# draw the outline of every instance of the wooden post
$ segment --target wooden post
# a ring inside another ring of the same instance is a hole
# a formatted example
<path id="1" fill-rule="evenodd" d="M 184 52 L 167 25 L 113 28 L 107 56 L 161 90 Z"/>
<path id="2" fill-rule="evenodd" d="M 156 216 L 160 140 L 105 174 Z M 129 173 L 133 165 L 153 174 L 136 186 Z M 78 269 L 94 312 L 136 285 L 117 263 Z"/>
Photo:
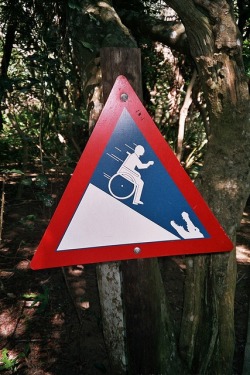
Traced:
<path id="1" fill-rule="evenodd" d="M 111 360 L 115 366 L 114 375 L 127 373 L 132 375 L 139 374 L 176 374 L 183 373 L 177 358 L 173 330 L 169 318 L 166 298 L 157 259 L 141 259 L 98 265 L 98 278 L 100 298 L 103 312 L 104 333 L 108 347 L 111 352 Z M 106 100 L 117 77 L 122 74 L 128 79 L 138 96 L 142 99 L 141 69 L 140 50 L 135 48 L 103 48 L 101 52 L 101 66 L 103 78 L 103 87 L 104 99 Z M 119 359 L 123 366 L 119 366 Z M 123 364 L 124 357 L 126 360 Z"/>
<path id="2" fill-rule="evenodd" d="M 142 92 L 141 67 L 141 58 L 140 49 L 136 48 L 123 48 L 108 47 L 101 49 L 101 64 L 103 87 L 103 91 L 104 103 L 107 99 L 116 79 L 120 75 L 124 75 L 128 80 L 136 93 L 141 100 L 143 95 Z"/>
<path id="3" fill-rule="evenodd" d="M 125 337 L 124 313 L 122 299 L 122 291 L 120 267 L 120 262 L 110 262 L 112 263 L 101 264 L 97 266 L 97 275 L 100 300 L 102 310 L 103 328 L 106 345 L 110 356 L 110 360 L 112 367 L 113 374 L 118 375 L 123 375 L 127 373 L 127 361 Z M 103 48 L 101 51 L 101 65 L 103 85 L 103 96 L 105 103 L 118 75 L 124 75 L 130 82 L 138 96 L 142 97 L 141 76 L 141 67 L 140 50 L 136 48 Z"/>

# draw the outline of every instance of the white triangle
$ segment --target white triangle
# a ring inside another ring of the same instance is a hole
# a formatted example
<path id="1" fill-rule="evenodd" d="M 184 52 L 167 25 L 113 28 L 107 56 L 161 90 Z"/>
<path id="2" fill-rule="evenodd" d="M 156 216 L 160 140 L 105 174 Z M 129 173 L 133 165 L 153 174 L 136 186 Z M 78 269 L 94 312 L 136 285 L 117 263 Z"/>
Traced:
<path id="1" fill-rule="evenodd" d="M 103 191 L 90 183 L 62 239 L 57 249 L 59 251 L 73 249 L 79 249 L 95 247 L 119 245 L 124 244 L 131 244 L 166 241 L 179 240 L 180 238 L 148 219 Z"/>

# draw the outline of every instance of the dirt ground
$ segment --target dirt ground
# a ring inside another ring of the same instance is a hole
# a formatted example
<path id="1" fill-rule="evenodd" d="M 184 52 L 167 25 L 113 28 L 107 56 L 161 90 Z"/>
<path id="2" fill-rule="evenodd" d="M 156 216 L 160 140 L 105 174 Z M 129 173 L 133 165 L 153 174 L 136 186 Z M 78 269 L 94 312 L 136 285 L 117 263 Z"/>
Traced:
<path id="1" fill-rule="evenodd" d="M 88 375 L 111 374 L 102 334 L 102 325 L 95 271 L 95 265 L 77 266 L 38 271 L 32 271 L 29 266 L 30 261 L 67 182 L 63 176 L 51 176 L 49 184 L 44 189 L 33 184 L 20 184 L 20 176 L 13 174 L 8 176 L 2 186 L 2 201 L 3 223 L 0 229 L 2 240 L 0 246 L 0 374 L 7 375 L 15 373 L 21 375 Z M 242 370 L 245 342 L 246 342 L 250 275 L 250 203 L 245 211 L 238 235 L 237 246 L 238 271 L 235 309 L 236 347 L 234 366 L 234 375 L 240 375 Z M 183 258 L 164 258 L 162 265 L 164 269 L 164 279 L 177 326 L 181 318 L 185 269 Z M 41 200 L 41 194 L 46 191 L 55 201 L 53 207 L 46 207 Z M 31 175 L 30 179 L 36 181 L 36 176 Z"/>

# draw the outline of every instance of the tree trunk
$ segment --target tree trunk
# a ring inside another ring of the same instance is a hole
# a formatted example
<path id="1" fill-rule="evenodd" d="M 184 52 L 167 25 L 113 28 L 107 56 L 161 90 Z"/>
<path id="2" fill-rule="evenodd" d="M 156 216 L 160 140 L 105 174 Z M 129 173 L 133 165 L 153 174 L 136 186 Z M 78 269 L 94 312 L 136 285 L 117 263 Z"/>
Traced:
<path id="1" fill-rule="evenodd" d="M 194 86 L 197 74 L 196 70 L 194 70 L 191 80 L 187 89 L 186 95 L 184 101 L 184 102 L 180 111 L 179 119 L 179 123 L 177 141 L 177 148 L 176 155 L 177 159 L 181 162 L 183 151 L 183 144 L 185 129 L 185 124 L 188 113 L 189 107 L 191 106 L 192 102 L 192 94 L 193 86 Z"/>
<path id="2" fill-rule="evenodd" d="M 159 268 L 158 259 L 145 259 L 125 261 L 121 263 L 123 279 L 124 301 L 126 321 L 126 330 L 128 350 L 128 373 L 132 375 L 139 374 L 147 375 L 150 374 L 185 374 L 186 372 L 179 356 L 176 343 L 176 339 L 171 319 L 170 318 L 169 308 L 164 289 Z"/>
<path id="3" fill-rule="evenodd" d="M 244 206 L 249 193 L 250 179 L 249 167 L 250 151 L 249 127 L 250 123 L 249 94 L 242 61 L 240 41 L 232 12 L 227 2 L 222 0 L 217 2 L 189 1 L 185 6 L 183 1 L 166 1 L 177 11 L 185 26 L 190 46 L 191 53 L 196 65 L 206 100 L 211 126 L 211 134 L 202 172 L 199 175 L 196 184 L 203 196 L 231 239 L 235 241 L 236 230 L 241 218 Z M 204 374 L 230 374 L 232 370 L 232 364 L 234 349 L 234 298 L 236 274 L 236 265 L 235 252 L 193 257 L 187 258 L 187 276 L 185 288 L 185 299 L 180 342 L 181 351 L 192 372 Z"/>
<path id="4" fill-rule="evenodd" d="M 102 315 L 102 323 L 104 338 L 108 354 L 113 375 L 125 375 L 127 372 L 127 358 L 125 338 L 125 327 L 123 306 L 122 297 L 122 290 L 120 268 L 120 262 L 111 262 L 109 263 L 99 264 L 96 269 L 100 302 Z"/>
<path id="5" fill-rule="evenodd" d="M 122 279 L 120 271 L 120 262 L 112 262 L 105 264 L 101 264 L 97 266 L 97 276 L 99 289 L 99 293 L 102 312 L 104 336 L 108 350 L 113 374 L 126 374 L 127 370 L 127 355 L 125 338 L 126 334 L 125 330 L 124 311 L 122 297 Z M 110 47 L 101 49 L 101 65 L 103 88 L 103 98 L 105 103 L 116 79 L 119 75 L 123 75 L 127 76 L 131 84 L 140 96 L 142 96 L 141 79 L 141 61 L 140 50 L 136 48 L 113 48 Z"/>

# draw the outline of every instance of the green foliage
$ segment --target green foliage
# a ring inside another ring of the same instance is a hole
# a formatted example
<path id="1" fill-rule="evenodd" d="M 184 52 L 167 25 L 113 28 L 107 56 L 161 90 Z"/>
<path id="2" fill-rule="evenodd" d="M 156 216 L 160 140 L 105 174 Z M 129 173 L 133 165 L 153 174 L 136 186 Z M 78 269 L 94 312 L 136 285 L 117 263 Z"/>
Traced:
<path id="1" fill-rule="evenodd" d="M 147 104 L 147 108 L 153 117 L 155 122 L 164 136 L 171 140 L 176 132 L 172 132 L 175 119 L 171 115 L 171 102 L 168 96 L 172 86 L 174 85 L 174 79 L 171 64 L 166 61 L 162 52 L 162 51 L 157 52 L 155 46 L 153 45 L 144 44 L 143 53 L 143 81 L 145 82 L 147 93 L 145 94 L 150 96 Z M 169 133 L 171 137 L 168 137 Z"/>
<path id="2" fill-rule="evenodd" d="M 36 215 L 31 214 L 21 218 L 19 222 L 24 226 L 22 227 L 25 227 L 31 230 L 33 230 L 35 226 Z"/>
<path id="3" fill-rule="evenodd" d="M 83 10 L 82 9 L 79 3 L 79 1 L 71 1 L 69 0 L 68 3 L 69 8 L 79 11 Z"/>
<path id="4" fill-rule="evenodd" d="M 37 189 L 35 191 L 35 195 L 38 200 L 42 202 L 45 207 L 52 207 L 54 203 L 54 199 L 53 199 L 52 195 L 47 193 L 46 190 L 49 182 L 47 176 L 43 175 L 38 175 L 33 182 Z"/>
<path id="5" fill-rule="evenodd" d="M 143 40 L 142 44 L 143 66 L 143 80 L 146 86 L 144 95 L 147 100 L 147 108 L 162 134 L 175 153 L 176 151 L 179 122 L 180 110 L 186 95 L 186 88 L 191 76 L 190 68 L 183 66 L 183 56 L 177 54 L 173 56 L 159 44 L 153 45 L 147 41 Z M 195 178 L 202 167 L 206 147 L 207 139 L 203 122 L 199 110 L 192 103 L 185 125 L 185 136 L 183 144 L 183 156 L 181 161 L 183 166 L 189 174 L 191 178 Z"/>
<path id="6" fill-rule="evenodd" d="M 185 169 L 192 179 L 195 179 L 202 167 L 207 143 L 207 139 L 201 120 L 196 123 L 194 122 L 190 127 L 186 129 L 184 147 L 184 151 L 182 161 L 183 165 Z"/>
<path id="7" fill-rule="evenodd" d="M 6 105 L 2 105 L 3 111 L 4 127 L 0 136 L 1 162 L 9 163 L 15 160 L 20 161 L 23 165 L 30 159 L 41 165 L 41 169 L 55 167 L 59 159 L 64 158 L 64 163 L 59 163 L 60 167 L 64 167 L 67 159 L 68 165 L 73 163 L 77 160 L 79 152 L 86 142 L 85 131 L 87 124 L 87 117 L 84 102 L 81 97 L 81 88 L 78 73 L 72 60 L 72 52 L 69 39 L 65 35 L 65 3 L 48 3 L 41 5 L 39 1 L 29 2 L 22 0 L 17 4 L 20 9 L 20 13 L 14 12 L 13 4 L 7 0 L 0 8 L 3 22 L 0 30 L 4 36 L 9 20 L 9 15 L 13 13 L 13 22 L 17 21 L 17 30 L 15 43 L 12 50 L 11 61 L 8 70 L 8 77 L 0 77 L 0 92 L 4 93 L 4 98 Z M 0 61 L 3 56 L 0 49 Z M 0 42 L 3 46 L 4 38 Z"/>
<path id="8" fill-rule="evenodd" d="M 7 76 L 1 77 L 0 83 L 1 105 L 4 123 L 3 129 L 0 135 L 1 163 L 8 164 L 18 164 L 17 168 L 26 173 L 29 161 L 39 167 L 42 174 L 49 169 L 71 173 L 76 161 L 88 138 L 88 114 L 86 110 L 86 100 L 79 73 L 79 69 L 74 61 L 72 35 L 70 35 L 68 14 L 70 10 L 79 15 L 82 11 L 82 3 L 78 0 L 46 2 L 21 0 L 17 2 L 5 0 L 0 8 L 0 14 L 2 21 L 0 28 L 0 61 L 3 57 L 4 43 L 9 23 L 16 24 L 16 38 L 13 47 Z M 168 60 L 164 54 L 163 46 L 153 44 L 151 40 L 135 29 L 134 34 L 142 51 L 143 59 L 143 80 L 146 106 L 160 130 L 174 151 L 176 150 L 179 113 L 191 74 L 190 69 L 181 55 L 176 54 Z M 205 145 L 205 134 L 202 119 L 194 104 L 186 121 L 183 158 L 182 163 L 192 176 L 201 168 Z M 146 14 L 159 19 L 166 19 L 166 6 L 157 0 L 149 1 L 128 1 L 120 0 L 114 3 L 119 13 L 126 11 L 141 18 Z M 245 38 L 243 46 L 243 54 L 247 73 L 250 77 L 250 47 L 249 40 Z M 45 195 L 45 189 L 37 183 L 38 192 L 37 196 L 47 207 L 53 204 L 51 197 Z M 96 43 L 78 39 L 78 43 L 91 52 L 96 50 Z M 23 178 L 21 183 L 26 186 L 32 186 L 31 179 Z M 97 23 L 94 13 L 89 13 L 92 22 Z M 108 36 L 112 45 L 112 31 Z M 249 23 L 249 19 L 245 27 L 246 34 Z M 172 17 L 170 12 L 167 17 Z"/>
<path id="9" fill-rule="evenodd" d="M 47 192 L 48 188 L 49 181 L 47 176 L 43 174 L 41 174 L 36 177 L 29 177 L 23 178 L 20 182 L 21 185 L 32 188 L 35 198 L 40 202 L 46 207 L 52 207 L 54 203 L 54 199 L 52 195 Z M 32 219 L 31 220 L 31 215 L 27 215 L 29 216 L 21 219 L 21 223 L 26 226 L 29 225 L 34 226 L 34 222 L 36 218 L 34 214 Z"/>
<path id="10" fill-rule="evenodd" d="M 249 39 L 245 39 L 243 43 L 243 56 L 245 67 L 246 73 L 250 80 L 250 41 Z"/>
<path id="11" fill-rule="evenodd" d="M 10 370 L 13 374 L 17 371 L 18 371 L 18 367 L 20 363 L 28 354 L 30 350 L 29 345 L 27 345 L 24 351 L 13 357 L 11 357 L 8 349 L 6 348 L 2 349 L 0 360 L 0 371 Z"/>
<path id="12" fill-rule="evenodd" d="M 36 312 L 39 313 L 44 313 L 48 307 L 49 301 L 49 289 L 47 286 L 43 286 L 43 292 L 39 294 L 31 293 L 23 294 L 23 298 L 28 300 L 32 300 L 33 301 L 30 307 L 34 307 L 37 303 L 38 305 Z"/>
<path id="13" fill-rule="evenodd" d="M 20 170 L 14 168 L 12 169 L 6 169 L 2 170 L 2 173 L 6 175 L 8 174 L 12 174 L 23 175 L 24 173 Z"/>

